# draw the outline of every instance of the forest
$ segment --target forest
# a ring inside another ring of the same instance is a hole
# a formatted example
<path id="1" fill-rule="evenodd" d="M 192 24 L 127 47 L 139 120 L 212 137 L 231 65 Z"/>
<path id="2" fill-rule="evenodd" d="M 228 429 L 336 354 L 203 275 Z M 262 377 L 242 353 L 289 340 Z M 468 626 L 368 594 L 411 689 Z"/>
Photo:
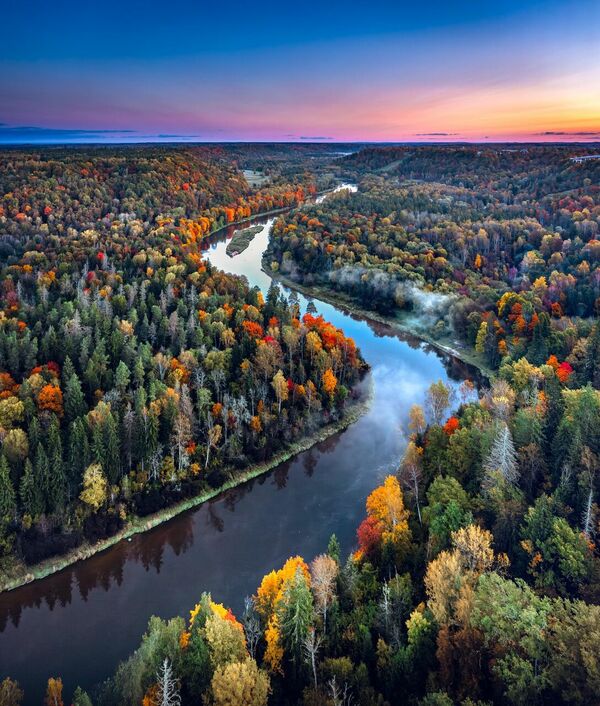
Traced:
<path id="1" fill-rule="evenodd" d="M 114 533 L 132 516 L 142 517 L 184 499 L 218 487 L 340 415 L 365 365 L 353 341 L 318 316 L 300 316 L 297 303 L 273 287 L 266 297 L 240 279 L 219 272 L 202 259 L 206 236 L 222 226 L 258 213 L 300 203 L 316 186 L 303 178 L 289 183 L 274 175 L 263 189 L 251 189 L 233 161 L 219 150 L 122 149 L 118 150 L 48 150 L 41 154 L 5 150 L 0 157 L 1 226 L 0 397 L 0 560 L 6 574 Z"/>
<path id="2" fill-rule="evenodd" d="M 153 616 L 137 650 L 95 689 L 65 695 L 59 673 L 48 680 L 46 704 L 261 706 L 466 706 L 597 703 L 600 690 L 600 427 L 600 163 L 571 161 L 586 150 L 575 146 L 366 147 L 344 156 L 294 147 L 286 168 L 280 146 L 223 148 L 173 151 L 169 161 L 146 152 L 61 155 L 6 152 L 2 248 L 2 354 L 0 506 L 4 560 L 34 561 L 49 549 L 114 531 L 129 513 L 144 514 L 206 486 L 218 487 L 228 475 L 343 413 L 366 366 L 354 341 L 310 310 L 301 317 L 296 299 L 272 287 L 267 296 L 202 261 L 202 248 L 210 231 L 255 209 L 294 206 L 276 219 L 263 264 L 289 281 L 324 291 L 393 322 L 413 321 L 439 340 L 458 342 L 487 373 L 479 390 L 469 379 L 456 388 L 437 380 L 408 414 L 402 459 L 367 497 L 352 553 L 343 553 L 334 534 L 318 556 L 293 556 L 264 576 L 237 615 L 201 588 L 189 614 L 166 620 Z M 317 204 L 309 199 L 333 180 L 357 182 L 358 193 L 340 192 Z M 0 684 L 0 704 L 20 704 L 23 688 L 8 677 Z M 245 183 L 241 167 L 270 175 L 259 188 Z M 156 177 L 166 170 L 182 189 Z"/>

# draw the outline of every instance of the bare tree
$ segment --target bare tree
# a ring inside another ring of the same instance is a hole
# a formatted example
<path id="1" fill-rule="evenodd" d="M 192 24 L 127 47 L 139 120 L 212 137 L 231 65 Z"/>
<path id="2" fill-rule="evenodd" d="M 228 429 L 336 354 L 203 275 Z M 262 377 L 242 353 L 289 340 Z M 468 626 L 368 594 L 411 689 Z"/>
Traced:
<path id="1" fill-rule="evenodd" d="M 172 667 L 168 659 L 165 658 L 157 674 L 158 680 L 157 684 L 158 690 L 157 694 L 159 706 L 180 706 L 181 700 L 178 691 L 178 682 L 174 677 Z"/>
<path id="2" fill-rule="evenodd" d="M 508 482 L 512 484 L 516 484 L 519 478 L 519 474 L 517 464 L 517 457 L 511 434 L 507 424 L 502 420 L 498 425 L 494 440 L 489 454 L 483 465 L 486 472 L 486 477 L 484 480 L 484 485 L 493 482 L 493 473 L 499 473 Z"/>
<path id="3" fill-rule="evenodd" d="M 303 652 L 306 663 L 312 668 L 315 691 L 318 687 L 317 672 L 316 666 L 317 656 L 322 643 L 322 638 L 318 636 L 314 627 L 310 627 L 303 641 Z"/>
<path id="4" fill-rule="evenodd" d="M 349 691 L 348 683 L 344 683 L 343 690 L 338 685 L 335 676 L 333 676 L 328 683 L 330 696 L 334 706 L 352 706 L 353 698 Z"/>
<path id="5" fill-rule="evenodd" d="M 260 621 L 254 605 L 254 601 L 252 597 L 247 596 L 245 599 L 245 607 L 242 619 L 243 626 L 249 652 L 252 659 L 255 659 L 257 645 L 261 635 Z"/>

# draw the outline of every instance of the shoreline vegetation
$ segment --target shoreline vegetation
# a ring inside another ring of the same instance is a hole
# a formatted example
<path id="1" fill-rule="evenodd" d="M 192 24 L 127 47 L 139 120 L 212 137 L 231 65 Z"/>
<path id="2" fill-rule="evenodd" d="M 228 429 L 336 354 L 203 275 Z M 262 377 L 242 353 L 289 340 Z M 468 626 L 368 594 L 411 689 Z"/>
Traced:
<path id="1" fill-rule="evenodd" d="M 264 229 L 264 226 L 260 225 L 255 225 L 238 231 L 234 234 L 231 240 L 227 243 L 226 250 L 227 255 L 233 257 L 242 253 L 248 248 L 256 235 Z"/>
<path id="2" fill-rule="evenodd" d="M 372 402 L 373 392 L 372 381 L 367 380 L 368 387 L 362 393 L 360 398 L 347 404 L 342 417 L 319 428 L 307 436 L 294 442 L 267 461 L 250 466 L 236 477 L 211 491 L 192 497 L 144 517 L 134 517 L 116 534 L 92 544 L 84 543 L 73 550 L 63 555 L 49 558 L 33 566 L 15 565 L 13 574 L 0 578 L 0 595 L 55 574 L 111 548 L 120 542 L 155 528 L 186 512 L 218 498 L 226 492 L 268 473 L 289 460 L 348 428 L 367 412 Z"/>
<path id="3" fill-rule="evenodd" d="M 484 377 L 489 380 L 495 372 L 483 364 L 472 349 L 457 350 L 456 346 L 461 345 L 456 341 L 449 341 L 445 342 L 435 339 L 427 334 L 424 330 L 409 326 L 398 318 L 386 316 L 360 307 L 352 298 L 321 285 L 307 286 L 272 270 L 265 262 L 263 257 L 262 270 L 271 277 L 283 285 L 297 291 L 306 296 L 320 300 L 335 306 L 352 315 L 381 324 L 389 326 L 402 334 L 406 334 L 414 337 L 429 345 L 442 353 L 476 369 Z"/>

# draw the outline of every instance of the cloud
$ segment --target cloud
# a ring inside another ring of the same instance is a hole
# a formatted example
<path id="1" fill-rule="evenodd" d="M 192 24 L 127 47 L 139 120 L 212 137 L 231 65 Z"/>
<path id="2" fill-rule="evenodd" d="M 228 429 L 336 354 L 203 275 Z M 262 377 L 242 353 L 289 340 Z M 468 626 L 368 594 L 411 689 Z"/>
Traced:
<path id="1" fill-rule="evenodd" d="M 543 136 L 600 136 L 600 131 L 581 131 L 577 132 L 565 131 L 543 131 L 545 132 L 536 133 L 536 135 Z"/>
<path id="2" fill-rule="evenodd" d="M 138 141 L 159 141 L 163 140 L 174 141 L 200 141 L 203 137 L 198 134 L 157 133 L 151 134 L 146 134 L 130 129 L 77 129 L 53 128 L 34 126 L 10 126 L 5 123 L 0 123 L 0 144 L 57 144 L 77 142 L 92 142 L 96 143 L 121 141 L 125 142 Z"/>
<path id="3" fill-rule="evenodd" d="M 334 138 L 330 136 L 302 136 L 301 135 L 300 140 L 314 141 L 325 140 L 333 140 Z"/>
<path id="4" fill-rule="evenodd" d="M 0 142 L 20 143 L 37 142 L 54 142 L 59 141 L 66 142 L 76 140 L 93 140 L 113 138 L 120 136 L 130 137 L 136 134 L 136 130 L 122 129 L 72 129 L 52 128 L 33 126 L 11 126 L 0 123 Z"/>
<path id="5" fill-rule="evenodd" d="M 425 136 L 423 137 L 429 136 L 433 137 L 444 136 L 448 137 L 451 136 L 456 136 L 460 134 L 458 133 L 446 132 L 432 132 L 428 133 L 416 133 L 416 136 Z"/>

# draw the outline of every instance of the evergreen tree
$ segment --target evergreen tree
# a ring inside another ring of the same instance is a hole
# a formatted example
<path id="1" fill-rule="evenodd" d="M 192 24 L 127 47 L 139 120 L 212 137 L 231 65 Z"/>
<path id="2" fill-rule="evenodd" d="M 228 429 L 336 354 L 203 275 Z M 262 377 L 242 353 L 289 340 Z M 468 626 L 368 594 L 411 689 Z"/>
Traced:
<path id="1" fill-rule="evenodd" d="M 19 494 L 24 514 L 28 514 L 33 518 L 43 513 L 44 509 L 44 501 L 39 484 L 36 481 L 33 466 L 28 458 L 25 462 L 24 471 L 20 481 Z"/>
<path id="2" fill-rule="evenodd" d="M 302 656 L 302 647 L 314 619 L 313 598 L 305 576 L 300 567 L 298 567 L 293 579 L 287 588 L 279 610 L 279 620 L 283 641 L 291 658 L 300 664 Z"/>
<path id="3" fill-rule="evenodd" d="M 14 514 L 16 509 L 16 504 L 15 493 L 9 470 L 8 464 L 3 453 L 0 457 L 0 523 L 10 520 Z"/>
<path id="4" fill-rule="evenodd" d="M 35 482 L 40 485 L 41 495 L 43 499 L 43 507 L 42 512 L 50 511 L 50 500 L 52 492 L 50 470 L 48 458 L 45 450 L 41 442 L 37 446 L 35 458 Z"/>
<path id="5" fill-rule="evenodd" d="M 86 413 L 87 409 L 84 395 L 79 377 L 73 371 L 67 382 L 65 388 L 64 403 L 65 415 L 68 421 L 70 422 Z"/>
<path id="6" fill-rule="evenodd" d="M 595 389 L 600 389 L 600 323 L 596 323 L 593 327 L 587 342 L 584 364 L 584 382 L 590 382 Z"/>
<path id="7" fill-rule="evenodd" d="M 50 508 L 52 512 L 57 512 L 63 509 L 65 505 L 67 494 L 67 480 L 65 474 L 63 459 L 62 443 L 58 421 L 54 415 L 49 428 L 48 437 L 49 470 L 51 478 L 49 501 Z"/>

